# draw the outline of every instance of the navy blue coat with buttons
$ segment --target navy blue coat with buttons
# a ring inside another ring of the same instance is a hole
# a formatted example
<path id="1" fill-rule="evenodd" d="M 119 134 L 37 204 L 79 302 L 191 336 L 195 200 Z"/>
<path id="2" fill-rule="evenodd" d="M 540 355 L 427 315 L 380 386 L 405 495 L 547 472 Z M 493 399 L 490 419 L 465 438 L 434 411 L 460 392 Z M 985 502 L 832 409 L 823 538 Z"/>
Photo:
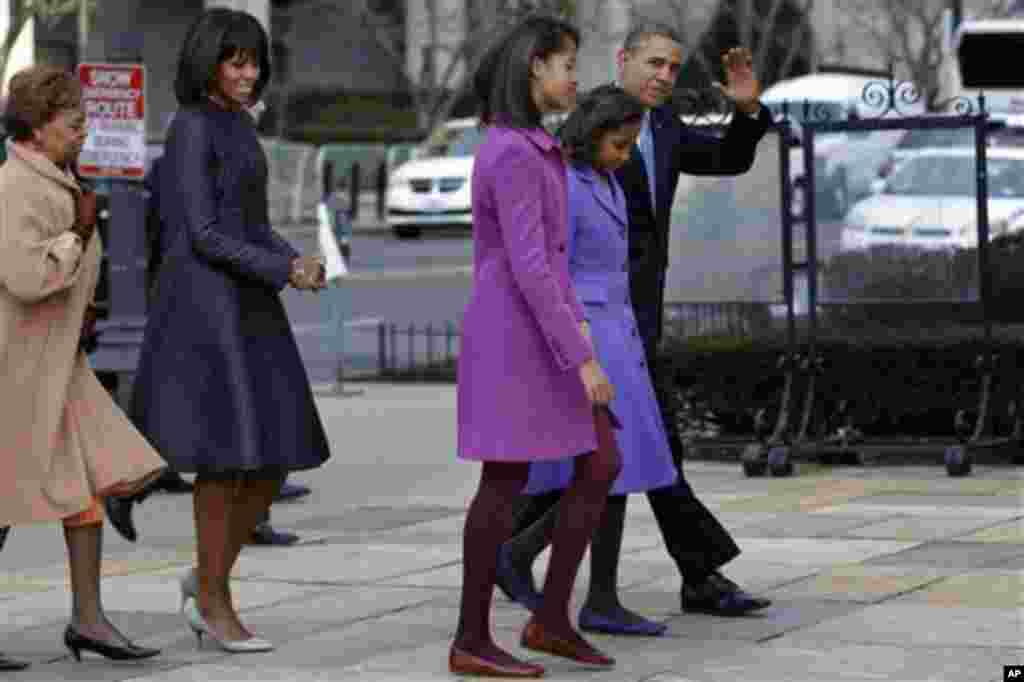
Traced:
<path id="1" fill-rule="evenodd" d="M 282 472 L 318 467 L 329 457 L 328 443 L 279 292 L 288 283 L 292 260 L 299 255 L 269 225 L 267 196 L 268 168 L 252 121 L 247 113 L 226 111 L 209 103 L 181 109 L 174 118 L 154 186 L 158 195 L 161 248 L 165 249 L 156 278 L 134 389 L 131 412 L 134 422 L 174 470 L 187 473 Z"/>

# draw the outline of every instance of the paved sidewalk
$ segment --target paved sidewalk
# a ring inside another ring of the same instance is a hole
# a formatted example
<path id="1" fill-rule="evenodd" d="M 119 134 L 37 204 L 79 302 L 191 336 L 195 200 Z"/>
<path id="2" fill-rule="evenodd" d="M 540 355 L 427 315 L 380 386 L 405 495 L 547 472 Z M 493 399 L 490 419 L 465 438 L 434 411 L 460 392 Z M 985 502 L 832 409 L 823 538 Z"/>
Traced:
<path id="1" fill-rule="evenodd" d="M 689 481 L 737 538 L 744 552 L 725 572 L 746 587 L 775 599 L 775 605 L 756 617 L 731 619 L 681 614 L 678 601 L 679 585 L 644 497 L 631 500 L 621 573 L 625 604 L 669 625 L 668 636 L 650 639 L 594 637 L 594 641 L 620 661 L 613 671 L 593 672 L 555 658 L 528 655 L 548 668 L 548 679 L 643 682 L 822 682 L 855 680 L 979 682 L 1001 681 L 1003 664 L 1024 664 L 1024 483 L 1019 468 L 977 466 L 969 479 L 950 479 L 942 467 L 817 468 L 792 479 L 745 479 L 735 464 L 689 462 Z M 283 507 L 277 517 L 300 525 L 305 542 L 293 548 L 250 548 L 242 554 L 234 587 L 248 625 L 279 645 L 271 654 L 227 655 L 207 646 L 199 650 L 176 610 L 177 580 L 191 563 L 194 549 L 185 526 L 191 503 L 188 497 L 161 496 L 153 508 L 179 519 L 178 539 L 135 546 L 114 543 L 105 567 L 104 595 L 111 618 L 143 643 L 164 648 L 163 656 L 143 664 L 115 664 L 91 657 L 77 665 L 58 644 L 69 606 L 63 559 L 36 566 L 19 555 L 21 569 L 0 573 L 0 650 L 34 661 L 31 670 L 6 676 L 12 680 L 133 680 L 152 682 L 281 680 L 359 682 L 447 680 L 446 655 L 457 617 L 463 511 L 474 486 L 473 466 L 453 461 L 438 477 L 416 471 L 393 495 L 370 505 L 318 489 L 314 505 Z M 353 444 L 373 444 L 383 455 L 411 438 L 422 449 L 393 466 L 454 460 L 454 386 L 373 386 L 361 396 L 337 398 L 320 391 L 319 403 L 336 449 L 331 466 L 344 473 Z M 498 596 L 494 621 L 499 641 L 526 656 L 516 643 L 528 613 Z M 364 468 L 352 464 L 348 476 L 357 487 Z M 0 555 L 0 568 L 8 568 L 12 545 Z M 586 561 L 577 587 L 586 585 Z"/>

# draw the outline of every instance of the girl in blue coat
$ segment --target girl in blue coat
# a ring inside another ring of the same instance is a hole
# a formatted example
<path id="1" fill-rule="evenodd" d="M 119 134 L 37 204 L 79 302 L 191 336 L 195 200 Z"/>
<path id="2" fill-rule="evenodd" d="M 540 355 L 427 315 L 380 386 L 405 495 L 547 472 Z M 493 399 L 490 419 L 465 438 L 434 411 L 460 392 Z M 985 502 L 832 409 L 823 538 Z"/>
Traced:
<path id="1" fill-rule="evenodd" d="M 604 367 L 615 392 L 611 408 L 623 427 L 614 433 L 622 456 L 623 468 L 612 489 L 600 529 L 596 532 L 591 549 L 591 577 L 588 597 L 578 618 L 581 629 L 622 634 L 659 635 L 665 628 L 623 608 L 617 595 L 617 572 L 628 493 L 642 492 L 674 484 L 677 475 L 646 362 L 629 293 L 627 210 L 625 196 L 613 172 L 628 160 L 642 125 L 643 106 L 616 85 L 599 86 L 584 97 L 559 133 L 570 162 L 568 170 L 570 275 L 587 320 L 599 363 Z M 526 494 L 536 494 L 566 488 L 572 476 L 572 465 L 562 461 L 532 463 Z"/>

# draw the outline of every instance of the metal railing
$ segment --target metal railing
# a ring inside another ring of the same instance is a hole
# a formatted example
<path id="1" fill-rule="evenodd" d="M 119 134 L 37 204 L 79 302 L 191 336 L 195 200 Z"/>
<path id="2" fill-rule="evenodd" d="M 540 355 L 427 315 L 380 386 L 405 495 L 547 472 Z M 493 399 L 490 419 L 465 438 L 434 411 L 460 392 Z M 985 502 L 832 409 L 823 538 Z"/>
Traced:
<path id="1" fill-rule="evenodd" d="M 448 321 L 443 324 L 436 325 L 432 323 L 420 327 L 414 324 L 403 325 L 381 322 L 374 328 L 365 328 L 358 331 L 375 330 L 377 335 L 377 374 L 379 378 L 453 379 L 461 332 L 453 322 Z"/>
<path id="2" fill-rule="evenodd" d="M 454 322 L 448 321 L 441 324 L 403 324 L 381 321 L 375 325 L 356 328 L 357 332 L 374 332 L 377 336 L 377 378 L 400 378 L 453 379 L 456 362 L 461 345 L 461 331 Z M 783 310 L 780 314 L 781 304 L 776 302 L 702 301 L 698 302 L 672 302 L 665 305 L 665 336 L 681 337 L 724 334 L 740 337 L 752 337 L 773 329 L 781 329 Z"/>
<path id="3" fill-rule="evenodd" d="M 785 302 L 713 301 L 683 301 L 666 303 L 664 310 L 664 333 L 665 337 L 684 338 L 695 336 L 724 335 L 739 337 L 755 337 L 764 332 L 779 329 L 784 322 L 785 310 Z"/>

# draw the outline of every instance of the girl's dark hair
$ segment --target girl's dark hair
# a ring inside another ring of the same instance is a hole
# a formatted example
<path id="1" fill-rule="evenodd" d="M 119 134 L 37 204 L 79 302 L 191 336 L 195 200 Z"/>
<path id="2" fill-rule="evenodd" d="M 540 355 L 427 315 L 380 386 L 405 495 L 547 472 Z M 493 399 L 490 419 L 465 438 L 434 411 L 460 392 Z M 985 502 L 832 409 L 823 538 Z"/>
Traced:
<path id="1" fill-rule="evenodd" d="M 249 13 L 223 8 L 213 8 L 204 12 L 189 30 L 179 55 L 175 85 L 176 98 L 181 106 L 196 104 L 205 100 L 217 78 L 220 64 L 235 57 L 239 52 L 250 54 L 259 65 L 259 76 L 253 88 L 253 101 L 258 100 L 270 79 L 271 73 L 268 36 L 259 21 Z"/>
<path id="2" fill-rule="evenodd" d="M 559 135 L 564 149 L 571 162 L 577 165 L 592 165 L 596 159 L 602 135 L 628 124 L 641 123 L 645 110 L 642 103 L 618 86 L 609 84 L 596 87 L 581 97 L 577 102 L 577 106 L 559 130 Z"/>
<path id="3" fill-rule="evenodd" d="M 544 59 L 565 49 L 569 39 L 578 46 L 580 42 L 580 32 L 569 23 L 553 17 L 537 15 L 524 19 L 495 44 L 484 56 L 473 79 L 473 90 L 481 105 L 481 123 L 486 125 L 500 121 L 502 125 L 524 128 L 540 126 L 542 116 L 531 95 L 531 67 L 534 59 Z"/>

